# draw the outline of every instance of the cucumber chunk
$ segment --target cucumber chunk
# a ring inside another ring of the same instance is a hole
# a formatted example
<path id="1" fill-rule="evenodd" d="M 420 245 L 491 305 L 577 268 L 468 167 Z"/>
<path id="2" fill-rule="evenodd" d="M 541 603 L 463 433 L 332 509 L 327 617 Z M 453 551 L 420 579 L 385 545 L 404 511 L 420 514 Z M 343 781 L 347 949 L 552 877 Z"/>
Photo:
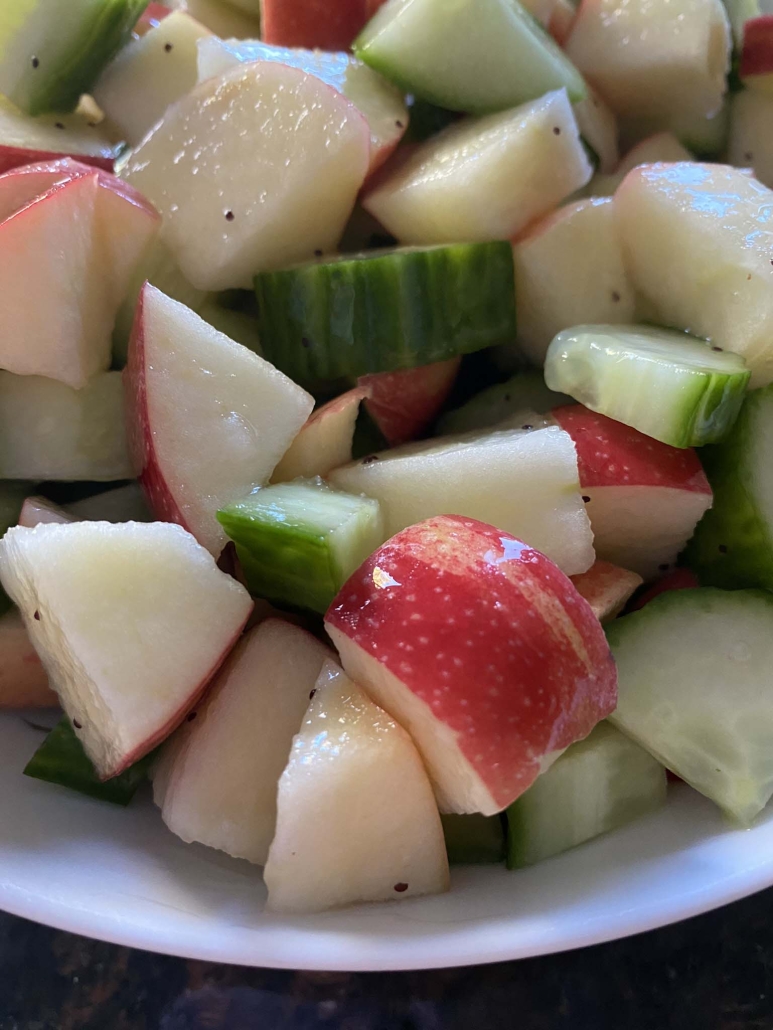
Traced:
<path id="1" fill-rule="evenodd" d="M 273 485 L 256 491 L 244 500 L 230 505 L 218 513 L 218 519 L 234 542 L 250 591 L 257 596 L 296 607 L 325 612 L 345 581 L 386 538 L 378 501 L 329 489 L 320 478 Z"/>
<path id="2" fill-rule="evenodd" d="M 545 380 L 551 389 L 567 393 L 592 410 L 608 416 L 668 445 L 683 448 L 701 446 L 721 440 L 728 434 L 739 414 L 751 374 L 742 358 L 734 353 L 722 351 L 684 333 L 641 326 L 585 325 L 559 332 L 550 345 L 545 362 Z"/>
<path id="3" fill-rule="evenodd" d="M 96 772 L 68 718 L 64 717 L 49 733 L 23 771 L 26 776 L 63 786 L 96 799 L 124 806 L 128 805 L 143 782 L 147 779 L 150 766 L 155 756 L 155 752 L 148 755 L 119 775 L 107 781 L 101 781 Z"/>
<path id="4" fill-rule="evenodd" d="M 522 412 L 529 411 L 545 415 L 554 408 L 572 403 L 572 399 L 564 394 L 554 392 L 546 386 L 542 372 L 521 372 L 504 383 L 494 385 L 476 395 L 463 406 L 444 415 L 438 423 L 438 435 L 462 433 L 493 426 Z"/>
<path id="5" fill-rule="evenodd" d="M 702 584 L 728 588 L 758 587 L 773 590 L 773 471 L 770 460 L 773 443 L 773 386 L 749 392 L 731 434 L 720 444 L 705 448 L 701 453 L 701 459 L 714 494 L 713 508 L 704 515 L 687 550 L 687 563 L 698 573 Z"/>
<path id="6" fill-rule="evenodd" d="M 410 93 L 441 107 L 472 113 L 486 113 L 507 109 L 556 89 L 566 88 L 571 100 L 582 100 L 586 94 L 584 79 L 558 46 L 518 0 L 389 0 L 369 23 L 353 45 L 356 56 Z"/>
<path id="7" fill-rule="evenodd" d="M 148 4 L 148 0 L 9 0 L 0 9 L 0 91 L 19 107 L 33 115 L 54 111 L 73 111 L 77 106 L 81 95 L 89 92 L 102 70 L 129 38 L 133 27 Z"/>
<path id="8" fill-rule="evenodd" d="M 649 813 L 665 803 L 667 788 L 666 769 L 645 750 L 607 723 L 600 723 L 585 740 L 571 746 L 507 811 L 508 835 L 507 868 L 514 869 L 530 865 L 565 851 Z"/>
<path id="9" fill-rule="evenodd" d="M 606 632 L 619 670 L 619 703 L 610 720 L 670 769 L 744 825 L 750 823 L 773 795 L 773 681 L 769 673 L 773 660 L 773 596 L 761 591 L 722 591 L 711 587 L 662 593 L 641 610 L 610 623 Z"/>
<path id="10" fill-rule="evenodd" d="M 515 309 L 512 247 L 507 241 L 377 251 L 306 264 L 284 270 L 261 273 L 255 278 L 260 337 L 265 357 L 297 382 L 306 383 L 427 365 L 514 339 Z"/>
<path id="11" fill-rule="evenodd" d="M 462 815 L 456 814 L 443 814 L 441 816 L 449 864 L 491 864 L 503 862 L 505 855 L 505 839 L 504 824 L 501 814 L 489 817 L 481 814 Z"/>

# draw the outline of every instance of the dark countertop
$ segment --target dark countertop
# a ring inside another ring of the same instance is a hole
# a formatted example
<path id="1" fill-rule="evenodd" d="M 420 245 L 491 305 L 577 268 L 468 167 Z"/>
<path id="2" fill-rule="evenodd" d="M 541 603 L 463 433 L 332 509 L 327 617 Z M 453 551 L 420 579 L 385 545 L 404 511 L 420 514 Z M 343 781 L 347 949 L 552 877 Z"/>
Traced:
<path id="1" fill-rule="evenodd" d="M 773 889 L 716 912 L 635 938 L 562 955 L 483 967 L 400 974 L 299 973 L 248 969 L 162 957 L 79 938 L 0 914 L 0 1030 L 313 1030 L 546 1030 L 773 1030 Z"/>

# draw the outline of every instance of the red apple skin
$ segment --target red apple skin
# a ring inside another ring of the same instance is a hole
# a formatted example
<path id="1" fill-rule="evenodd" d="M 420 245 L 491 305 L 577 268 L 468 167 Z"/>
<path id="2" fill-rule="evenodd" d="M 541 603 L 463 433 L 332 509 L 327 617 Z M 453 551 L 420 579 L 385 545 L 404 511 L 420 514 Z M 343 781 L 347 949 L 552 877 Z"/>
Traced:
<path id="1" fill-rule="evenodd" d="M 245 620 L 238 628 L 214 664 L 205 675 L 200 685 L 189 697 L 178 711 L 148 739 L 124 757 L 115 767 L 100 773 L 100 780 L 104 782 L 119 775 L 153 750 L 173 733 L 196 706 L 207 692 L 220 668 L 235 646 L 252 614 L 252 607 Z"/>
<path id="2" fill-rule="evenodd" d="M 739 74 L 742 81 L 753 77 L 773 75 L 773 15 L 768 14 L 747 20 L 744 25 L 744 34 L 739 66 Z"/>
<path id="3" fill-rule="evenodd" d="M 699 588 L 700 584 L 697 576 L 690 570 L 686 568 L 677 568 L 637 596 L 626 610 L 630 612 L 639 610 L 662 593 L 678 590 Z"/>
<path id="4" fill-rule="evenodd" d="M 113 159 L 96 156 L 80 155 L 71 155 L 0 145 L 0 174 L 4 173 L 23 166 L 45 162 L 56 161 L 70 157 L 82 163 L 107 172 L 112 172 L 114 165 Z"/>
<path id="5" fill-rule="evenodd" d="M 493 811 L 504 809 L 533 783 L 543 757 L 586 736 L 596 724 L 615 709 L 617 698 L 617 671 L 600 623 L 572 583 L 548 558 L 509 535 L 479 521 L 452 515 L 436 517 L 402 531 L 381 547 L 346 583 L 326 614 L 326 626 L 335 642 L 346 637 L 375 662 L 385 667 L 456 736 L 456 748 L 488 790 Z"/>
<path id="6" fill-rule="evenodd" d="M 171 9 L 160 3 L 150 2 L 138 21 L 134 30 L 138 35 L 143 35 L 152 28 L 156 26 L 165 18 L 172 13 Z"/>
<path id="7" fill-rule="evenodd" d="M 160 217 L 152 204 L 135 188 L 115 175 L 110 171 L 90 163 L 87 159 L 55 156 L 51 159 L 17 166 L 2 174 L 2 183 L 16 182 L 23 183 L 33 178 L 36 193 L 40 194 L 48 191 L 53 185 L 63 185 L 71 180 L 88 176 L 96 176 L 98 184 L 101 188 L 109 190 L 140 209 L 160 222 Z"/>
<path id="8" fill-rule="evenodd" d="M 571 436 L 577 449 L 580 481 L 581 487 L 636 486 L 664 487 L 711 495 L 711 489 L 695 450 L 670 447 L 603 415 L 593 412 L 581 405 L 568 405 L 553 410 L 551 414 L 556 423 Z"/>
<path id="9" fill-rule="evenodd" d="M 145 323 L 144 308 L 146 292 L 150 285 L 146 282 L 139 294 L 128 352 L 127 364 L 123 374 L 124 392 L 126 400 L 126 410 L 128 443 L 133 466 L 156 520 L 175 523 L 188 530 L 185 519 L 166 482 L 157 457 L 148 413 L 145 355 Z"/>
<path id="10" fill-rule="evenodd" d="M 385 0 L 264 0 L 262 18 L 262 38 L 266 43 L 279 46 L 329 50 L 347 50 L 356 37 Z"/>
<path id="11" fill-rule="evenodd" d="M 359 378 L 358 385 L 366 389 L 369 395 L 365 402 L 367 410 L 378 426 L 390 446 L 396 446 L 416 439 L 436 420 L 452 389 L 462 360 L 458 357 L 450 360 L 416 368 L 387 373 L 370 374 Z"/>

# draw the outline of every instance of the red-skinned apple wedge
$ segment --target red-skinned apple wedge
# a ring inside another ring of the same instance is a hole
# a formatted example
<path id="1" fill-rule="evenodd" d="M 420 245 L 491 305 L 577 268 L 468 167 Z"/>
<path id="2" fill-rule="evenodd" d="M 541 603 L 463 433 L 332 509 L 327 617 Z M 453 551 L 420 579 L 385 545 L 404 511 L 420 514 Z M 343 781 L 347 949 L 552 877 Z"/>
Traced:
<path id="1" fill-rule="evenodd" d="M 272 617 L 247 632 L 218 674 L 206 698 L 198 705 L 194 719 L 185 723 L 163 749 L 153 772 L 154 798 L 168 827 L 186 842 L 196 841 L 264 866 L 275 830 L 277 785 L 288 760 L 294 734 L 298 731 L 323 662 L 334 657 L 330 649 L 304 630 Z M 260 726 L 261 743 L 256 746 L 255 732 Z"/>
<path id="2" fill-rule="evenodd" d="M 317 409 L 302 428 L 275 469 L 272 478 L 272 482 L 286 482 L 299 477 L 312 478 L 318 476 L 326 476 L 328 472 L 352 460 L 352 444 L 357 418 L 361 403 L 368 395 L 369 391 L 362 386 L 348 391 Z"/>
<path id="3" fill-rule="evenodd" d="M 347 50 L 361 30 L 385 0 L 263 0 L 261 34 L 265 42 L 274 45 L 326 50 Z"/>
<path id="4" fill-rule="evenodd" d="M 145 283 L 138 302 L 125 377 L 130 445 L 136 470 L 155 517 L 183 525 L 217 558 L 228 540 L 216 517 L 217 510 L 267 483 L 278 462 L 304 424 L 313 407 L 313 398 L 262 358 L 218 332 L 189 309 Z"/>
<path id="5" fill-rule="evenodd" d="M 304 721 L 294 740 L 289 761 L 279 783 L 277 802 L 277 827 L 264 874 L 270 911 L 308 913 L 354 903 L 392 900 L 445 891 L 449 885 L 448 863 L 442 827 L 429 779 L 410 736 L 349 679 L 334 662 L 327 662 L 319 675 Z"/>
<path id="6" fill-rule="evenodd" d="M 52 707 L 59 704 L 57 696 L 50 688 L 47 673 L 30 639 L 19 611 L 12 610 L 0 617 L 0 708 Z"/>
<path id="7" fill-rule="evenodd" d="M 648 581 L 667 571 L 692 535 L 699 520 L 712 503 L 712 492 L 695 450 L 670 447 L 618 422 L 578 405 L 569 405 L 552 411 L 552 417 L 573 439 L 577 452 L 581 487 L 594 534 L 594 545 L 598 557 L 633 571 Z"/>
<path id="8" fill-rule="evenodd" d="M 364 406 L 378 426 L 390 447 L 397 446 L 414 440 L 435 421 L 452 389 L 461 363 L 461 357 L 416 368 L 363 376 L 357 382 L 369 392 Z"/>
<path id="9" fill-rule="evenodd" d="M 768 14 L 747 20 L 744 25 L 744 33 L 739 65 L 739 77 L 747 88 L 768 93 L 773 92 L 773 15 Z"/>
<path id="10" fill-rule="evenodd" d="M 326 614 L 326 626 L 348 674 L 412 734 L 434 783 L 442 811 L 493 815 L 513 802 L 568 745 L 585 737 L 616 705 L 616 670 L 598 619 L 567 577 L 541 553 L 491 526 L 458 516 L 440 516 L 403 530 L 379 549 L 346 583 Z"/>
<path id="11" fill-rule="evenodd" d="M 180 527 L 166 524 L 79 522 L 11 528 L 0 543 L 0 581 L 21 612 L 24 624 L 82 744 L 102 779 L 114 777 L 153 749 L 175 729 L 194 706 L 241 633 L 254 605 L 246 590 L 232 578 L 218 570 L 211 555 Z"/>
<path id="12" fill-rule="evenodd" d="M 599 621 L 603 623 L 616 617 L 625 606 L 629 599 L 643 582 L 642 577 L 605 561 L 597 560 L 589 571 L 571 578 L 576 589 L 592 608 Z"/>
<path id="13" fill-rule="evenodd" d="M 113 169 L 116 148 L 105 137 L 99 127 L 89 123 L 87 119 L 77 114 L 67 115 L 48 115 L 32 119 L 4 98 L 0 96 L 0 173 L 35 162 L 52 160 L 66 156 L 71 156 L 86 164 L 109 171 Z"/>

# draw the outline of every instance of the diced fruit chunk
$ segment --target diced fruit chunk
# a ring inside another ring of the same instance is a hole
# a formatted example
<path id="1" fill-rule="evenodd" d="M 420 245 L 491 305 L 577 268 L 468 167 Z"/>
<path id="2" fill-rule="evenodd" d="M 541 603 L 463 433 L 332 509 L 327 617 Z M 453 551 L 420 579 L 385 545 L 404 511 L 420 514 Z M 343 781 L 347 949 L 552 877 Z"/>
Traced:
<path id="1" fill-rule="evenodd" d="M 234 542 L 247 585 L 253 594 L 279 602 L 324 613 L 344 583 L 355 570 L 386 538 L 379 504 L 376 500 L 332 490 L 319 479 L 279 484 L 258 490 L 245 499 L 230 505 L 218 513 L 219 521 Z"/>
<path id="2" fill-rule="evenodd" d="M 9 610 L 0 617 L 0 708 L 50 707 L 58 704 L 57 695 L 49 688 L 48 675 L 30 639 L 19 612 L 15 610 Z"/>
<path id="3" fill-rule="evenodd" d="M 444 361 L 418 367 L 360 377 L 359 384 L 369 391 L 364 405 L 389 446 L 398 446 L 419 437 L 432 424 L 451 393 L 461 364 L 461 356 Z"/>
<path id="4" fill-rule="evenodd" d="M 592 172 L 566 92 L 561 89 L 513 110 L 480 118 L 463 119 L 428 140 L 364 197 L 363 206 L 403 243 L 420 244 L 512 238 L 590 180 Z"/>
<path id="5" fill-rule="evenodd" d="M 535 365 L 543 365 L 549 343 L 559 331 L 577 325 L 591 322 L 628 323 L 634 320 L 636 298 L 624 266 L 622 249 L 615 219 L 614 205 L 611 199 L 590 198 L 567 205 L 540 222 L 514 245 L 518 346 Z"/>
<path id="6" fill-rule="evenodd" d="M 171 108 L 135 151 L 122 172 L 124 177 L 152 200 L 164 216 L 164 237 L 185 276 L 198 288 L 212 290 L 250 286 L 255 272 L 310 258 L 315 252 L 335 249 L 369 167 L 370 135 L 367 123 L 351 102 L 318 78 L 281 64 L 263 61 L 235 68 L 222 76 L 201 83 Z M 260 187 L 256 193 L 255 168 L 260 168 Z"/>
<path id="7" fill-rule="evenodd" d="M 516 328 L 511 246 L 506 241 L 367 252 L 260 274 L 255 278 L 261 344 L 266 357 L 299 382 L 323 381 L 431 364 L 512 339 Z"/>
<path id="8" fill-rule="evenodd" d="M 0 478 L 21 478 L 29 480 L 108 481 L 133 478 L 127 445 L 121 376 L 116 371 L 97 374 L 79 391 L 55 380 L 37 376 L 19 376 L 0 371 Z"/>
<path id="9" fill-rule="evenodd" d="M 93 96 L 114 130 L 132 146 L 136 146 L 144 136 L 162 117 L 168 107 L 191 90 L 198 81 L 198 40 L 208 38 L 212 33 L 183 10 L 172 13 L 140 38 L 132 40 L 103 72 L 95 86 Z"/>
<path id="10" fill-rule="evenodd" d="M 20 111 L 4 97 L 0 96 L 0 173 L 25 165 L 64 156 L 76 157 L 81 162 L 112 171 L 116 149 L 97 126 L 89 124 L 87 120 L 79 115 L 60 115 L 31 118 Z"/>
<path id="11" fill-rule="evenodd" d="M 643 583 L 642 576 L 599 559 L 588 572 L 572 577 L 573 584 L 582 597 L 586 600 L 599 620 L 603 623 L 615 618 L 638 588 Z"/>
<path id="12" fill-rule="evenodd" d="M 493 426 L 506 420 L 516 419 L 520 413 L 535 412 L 541 415 L 548 413 L 554 408 L 571 402 L 571 398 L 547 389 L 542 372 L 527 371 L 519 373 L 503 383 L 497 384 L 482 391 L 461 407 L 445 414 L 437 426 L 442 434 L 456 434 Z"/>
<path id="13" fill-rule="evenodd" d="M 731 36 L 727 17 L 721 0 L 631 0 L 621 6 L 617 0 L 583 0 L 566 44 L 567 54 L 619 115 L 669 119 L 676 114 L 712 115 L 720 108 L 730 65 Z"/>
<path id="14" fill-rule="evenodd" d="M 292 47 L 305 47 L 323 50 L 343 50 L 348 48 L 358 33 L 383 2 L 383 0 L 262 0 L 262 36 L 267 43 Z"/>
<path id="15" fill-rule="evenodd" d="M 726 441 L 700 452 L 714 493 L 714 505 L 699 524 L 688 552 L 688 563 L 698 572 L 702 583 L 728 588 L 753 587 L 773 588 L 773 482 L 770 471 L 769 441 L 773 432 L 773 386 L 749 393 L 734 429 Z"/>
<path id="16" fill-rule="evenodd" d="M 261 60 L 278 62 L 315 75 L 349 99 L 367 120 L 371 135 L 370 173 L 380 166 L 392 152 L 405 132 L 409 119 L 403 96 L 392 84 L 348 53 L 278 47 L 254 40 L 238 42 L 210 38 L 199 44 L 198 70 L 200 80 L 221 74 L 239 63 Z"/>
<path id="17" fill-rule="evenodd" d="M 354 43 L 356 55 L 402 87 L 404 91 L 447 109 L 480 114 L 507 109 L 556 89 L 566 88 L 572 100 L 581 100 L 586 92 L 581 75 L 553 40 L 517 0 L 461 0 L 449 6 L 444 0 L 388 0 Z"/>
<path id="18" fill-rule="evenodd" d="M 514 869 L 530 865 L 565 851 L 626 824 L 658 808 L 665 803 L 667 790 L 666 770 L 648 752 L 604 721 L 584 740 L 573 745 L 508 810 L 508 867 Z"/>
<path id="19" fill-rule="evenodd" d="M 769 188 L 773 188 L 773 135 L 768 130 L 773 121 L 773 96 L 751 90 L 743 90 L 734 94 L 731 101 L 730 116 L 730 128 L 727 157 L 729 163 L 738 167 L 752 169 L 755 177 Z"/>
<path id="20" fill-rule="evenodd" d="M 329 479 L 337 488 L 375 498 L 381 503 L 387 537 L 427 518 L 450 512 L 489 523 L 547 554 L 568 575 L 587 571 L 594 559 L 591 529 L 579 489 L 576 452 L 570 437 L 555 426 L 533 429 L 528 426 L 416 444 L 376 454 L 332 472 Z"/>
<path id="21" fill-rule="evenodd" d="M 773 90 L 773 14 L 769 14 L 747 19 L 743 29 L 743 38 L 738 69 L 739 77 L 745 87 L 753 91 L 770 94 Z"/>
<path id="22" fill-rule="evenodd" d="M 154 798 L 168 827 L 186 842 L 199 842 L 260 865 L 265 864 L 276 824 L 277 785 L 288 760 L 293 739 L 300 726 L 321 668 L 332 652 L 304 630 L 277 619 L 268 619 L 248 632 L 218 674 L 206 697 L 164 747 L 153 770 Z"/>
<path id="23" fill-rule="evenodd" d="M 25 498 L 18 521 L 18 525 L 29 528 L 42 524 L 66 524 L 77 520 L 60 506 L 42 496 L 33 496 Z"/>
<path id="24" fill-rule="evenodd" d="M 156 517 L 180 523 L 217 557 L 227 539 L 216 518 L 217 510 L 265 483 L 313 408 L 313 399 L 266 361 L 212 328 L 194 313 L 146 283 L 138 305 L 125 379 L 132 449 L 136 469 Z"/>
<path id="25" fill-rule="evenodd" d="M 404 530 L 375 553 L 346 584 L 326 615 L 326 627 L 349 674 L 412 734 L 428 768 L 443 811 L 494 814 L 511 804 L 565 747 L 584 736 L 615 707 L 615 668 L 598 620 L 571 583 L 545 556 L 500 530 L 459 516 L 441 516 Z"/>
<path id="26" fill-rule="evenodd" d="M 218 570 L 211 556 L 179 527 L 161 523 L 116 525 L 84 522 L 63 525 L 40 525 L 33 529 L 14 527 L 0 542 L 0 580 L 21 611 L 30 637 L 90 759 L 104 780 L 119 774 L 152 749 L 174 729 L 199 697 L 240 633 L 253 607 L 248 594 L 235 580 Z"/>
<path id="27" fill-rule="evenodd" d="M 669 570 L 693 533 L 696 525 L 712 502 L 711 489 L 694 450 L 672 448 L 578 404 L 553 410 L 552 417 L 571 437 L 578 451 L 580 484 L 594 535 L 594 546 L 598 557 L 638 573 L 647 581 Z"/>
<path id="28" fill-rule="evenodd" d="M 327 475 L 330 471 L 352 460 L 352 445 L 356 423 L 362 401 L 369 394 L 365 387 L 350 390 L 317 409 L 302 428 L 275 469 L 272 478 L 272 483 L 285 482 L 302 477 L 309 478 Z"/>
<path id="29" fill-rule="evenodd" d="M 68 788 L 96 799 L 124 806 L 128 805 L 141 785 L 146 781 L 153 755 L 147 755 L 115 777 L 103 782 L 98 775 L 69 719 L 65 716 L 49 733 L 24 770 L 24 775 Z"/>
<path id="30" fill-rule="evenodd" d="M 750 374 L 742 358 L 679 332 L 643 326 L 580 325 L 559 333 L 551 343 L 545 363 L 545 377 L 548 387 L 568 393 L 585 406 L 634 428 L 648 436 L 675 447 L 696 447 L 722 440 L 731 429 L 742 406 Z"/>
<path id="31" fill-rule="evenodd" d="M 686 163 L 646 165 L 629 173 L 614 199 L 628 270 L 636 288 L 655 306 L 661 324 L 677 326 L 741 355 L 752 372 L 751 387 L 764 385 L 773 379 L 773 267 L 771 263 L 771 232 L 768 225 L 773 215 L 773 193 L 741 170 L 726 166 Z"/>
<path id="32" fill-rule="evenodd" d="M 265 870 L 269 910 L 284 912 L 312 912 L 362 901 L 384 901 L 446 891 L 449 885 L 447 859 L 441 823 L 430 784 L 420 758 L 408 734 L 366 696 L 332 661 L 323 668 L 302 726 L 293 743 L 288 764 L 279 782 L 277 827 Z"/>
<path id="33" fill-rule="evenodd" d="M 159 215 L 132 189 L 106 173 L 65 161 L 10 171 L 0 178 L 0 194 L 6 217 L 0 224 L 0 275 L 4 285 L 0 302 L 0 314 L 5 328 L 0 345 L 0 366 L 21 375 L 43 375 L 81 389 L 92 375 L 109 367 L 112 324 L 138 261 L 158 231 Z M 38 183 L 45 192 L 36 197 Z"/>
<path id="34" fill-rule="evenodd" d="M 77 106 L 80 96 L 89 92 L 102 69 L 129 38 L 132 28 L 147 5 L 147 0 L 53 0 L 10 0 L 0 14 L 0 92 L 20 107 L 35 115 L 50 111 L 71 111 Z"/>
<path id="35" fill-rule="evenodd" d="M 256 14 L 248 13 L 243 4 L 234 4 L 227 0 L 166 0 L 172 8 L 184 10 L 213 33 L 221 38 L 254 39 L 261 35 L 260 17 Z"/>
<path id="36" fill-rule="evenodd" d="M 773 772 L 768 741 L 773 730 L 773 692 L 769 672 L 773 655 L 773 599 L 763 591 L 724 591 L 709 588 L 663 593 L 640 611 L 613 622 L 607 631 L 619 672 L 619 705 L 610 720 L 654 755 L 657 759 L 743 824 L 750 823 L 773 795 Z"/>

